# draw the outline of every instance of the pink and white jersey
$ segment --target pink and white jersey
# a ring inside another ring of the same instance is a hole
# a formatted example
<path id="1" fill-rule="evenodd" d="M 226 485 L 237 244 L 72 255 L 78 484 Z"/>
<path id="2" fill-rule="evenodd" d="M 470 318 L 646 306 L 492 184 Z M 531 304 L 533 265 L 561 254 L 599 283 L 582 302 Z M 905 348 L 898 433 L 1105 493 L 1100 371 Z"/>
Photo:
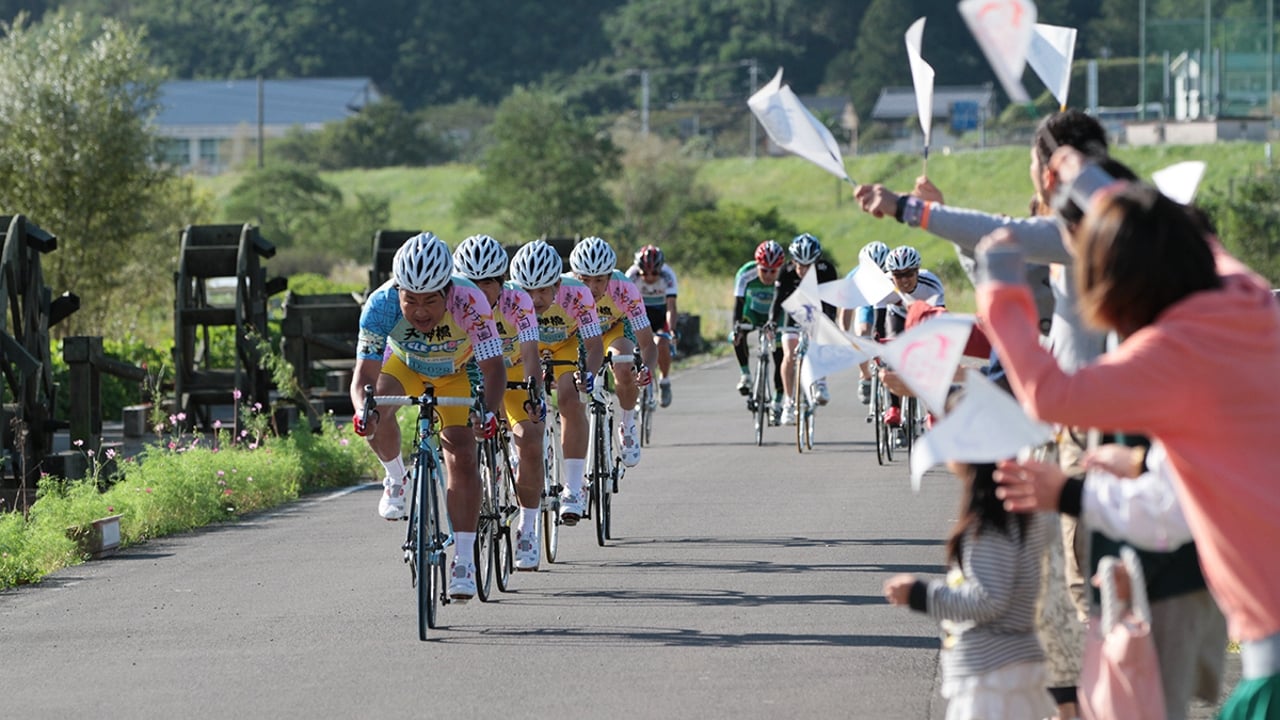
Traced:
<path id="1" fill-rule="evenodd" d="M 502 342 L 502 353 L 508 368 L 521 364 L 520 345 L 527 341 L 539 342 L 539 328 L 532 301 L 528 293 L 512 282 L 506 282 L 501 292 L 495 314 L 495 322 L 498 335 Z"/>
<path id="2" fill-rule="evenodd" d="M 625 319 L 633 332 L 650 326 L 641 293 L 637 287 L 622 271 L 615 269 L 612 274 L 604 292 L 596 301 L 596 308 L 600 319 L 601 333 L 607 333 L 620 322 Z"/>
<path id="3" fill-rule="evenodd" d="M 445 299 L 446 311 L 438 324 L 429 333 L 421 333 L 405 319 L 400 308 L 398 291 L 390 280 L 372 293 L 362 309 L 358 333 L 357 358 L 382 361 L 387 348 L 413 371 L 430 378 L 446 377 L 464 371 L 467 361 L 473 358 L 478 361 L 500 356 L 502 352 L 502 342 L 498 335 L 491 307 L 482 292 L 468 279 L 454 274 Z"/>
<path id="4" fill-rule="evenodd" d="M 543 313 L 537 316 L 539 337 L 542 345 L 555 345 L 565 341 L 577 334 L 580 339 L 602 335 L 595 302 L 590 291 L 578 279 L 566 276 L 562 278 L 555 302 Z"/>

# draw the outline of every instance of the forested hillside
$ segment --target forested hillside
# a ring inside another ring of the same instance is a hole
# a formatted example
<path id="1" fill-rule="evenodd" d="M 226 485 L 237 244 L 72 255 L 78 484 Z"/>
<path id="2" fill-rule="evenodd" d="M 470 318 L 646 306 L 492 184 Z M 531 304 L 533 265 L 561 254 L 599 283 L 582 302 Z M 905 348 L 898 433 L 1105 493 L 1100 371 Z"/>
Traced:
<path id="1" fill-rule="evenodd" d="M 915 17 L 929 16 L 924 55 L 936 68 L 938 85 L 984 83 L 993 78 L 955 10 L 955 0 L 491 0 L 185 0 L 0 0 L 0 17 L 8 20 L 24 9 L 36 17 L 60 7 L 148 28 L 152 56 L 175 78 L 370 76 L 385 93 L 410 110 L 468 99 L 495 105 L 517 84 L 547 83 L 594 114 L 635 106 L 640 87 L 635 71 L 649 69 L 654 104 L 692 99 L 740 101 L 750 89 L 749 62 L 754 59 L 763 74 L 783 65 L 796 92 L 851 94 L 858 108 L 869 108 L 881 86 L 910 84 L 901 34 Z M 1133 57 L 1139 52 L 1139 0 L 1043 0 L 1038 3 L 1039 21 L 1081 28 L 1076 57 Z M 1154 0 L 1148 3 L 1148 52 L 1202 45 L 1205 5 L 1198 0 Z M 1264 49 L 1265 0 L 1227 0 L 1213 3 L 1214 43 L 1246 53 Z"/>

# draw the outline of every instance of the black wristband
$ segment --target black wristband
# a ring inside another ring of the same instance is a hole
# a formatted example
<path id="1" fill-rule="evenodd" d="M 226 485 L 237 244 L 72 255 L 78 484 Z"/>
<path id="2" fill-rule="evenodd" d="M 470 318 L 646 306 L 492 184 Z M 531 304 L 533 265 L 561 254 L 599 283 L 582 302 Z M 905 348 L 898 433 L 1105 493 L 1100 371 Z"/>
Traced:
<path id="1" fill-rule="evenodd" d="M 907 194 L 899 196 L 896 204 L 895 219 L 900 223 L 904 222 L 904 214 L 909 197 Z"/>
<path id="2" fill-rule="evenodd" d="M 914 582 L 909 591 L 908 604 L 911 609 L 924 613 L 927 609 L 928 585 L 923 581 L 918 580 Z"/>
<path id="3" fill-rule="evenodd" d="M 1081 516 L 1084 481 L 1084 476 L 1069 477 L 1061 490 L 1058 502 L 1058 512 L 1076 517 Z"/>

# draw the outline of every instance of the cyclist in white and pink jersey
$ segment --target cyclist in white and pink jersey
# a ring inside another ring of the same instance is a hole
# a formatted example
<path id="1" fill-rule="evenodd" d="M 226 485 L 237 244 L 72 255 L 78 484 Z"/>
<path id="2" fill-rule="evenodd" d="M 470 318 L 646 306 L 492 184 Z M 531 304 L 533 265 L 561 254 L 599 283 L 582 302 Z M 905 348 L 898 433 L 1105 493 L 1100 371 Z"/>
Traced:
<path id="1" fill-rule="evenodd" d="M 560 518 L 565 525 L 575 526 L 585 512 L 587 500 L 584 486 L 589 430 L 586 408 L 578 392 L 593 392 L 597 380 L 590 368 L 599 368 L 603 361 L 603 345 L 595 302 L 590 291 L 576 279 L 563 277 L 561 273 L 563 264 L 558 252 L 544 241 L 536 240 L 521 247 L 511 260 L 511 274 L 514 282 L 529 293 L 537 316 L 541 355 L 562 363 L 573 363 L 557 373 L 556 386 L 557 406 L 562 424 L 563 475 Z M 579 363 L 579 353 L 585 354 L 585 370 Z"/>
<path id="2" fill-rule="evenodd" d="M 447 245 L 429 231 L 409 239 L 394 255 L 391 279 L 372 293 L 361 310 L 356 361 L 350 392 L 353 408 L 365 405 L 365 385 L 374 385 L 376 395 L 420 395 L 429 384 L 438 396 L 471 397 L 473 385 L 482 382 L 485 417 L 469 420 L 468 407 L 439 407 L 442 447 L 448 480 L 447 509 L 455 536 L 455 556 L 450 570 L 449 595 L 460 602 L 475 596 L 475 567 L 472 558 L 479 513 L 479 479 L 475 446 L 477 434 L 491 437 L 497 430 L 496 410 L 502 409 L 506 378 L 501 345 L 488 300 L 468 279 L 452 275 L 453 265 Z M 401 436 L 395 417 L 396 405 L 377 409 L 363 426 L 357 421 L 356 432 L 364 436 L 387 471 L 378 513 L 389 521 L 403 518 L 407 474 L 401 454 Z"/>
<path id="3" fill-rule="evenodd" d="M 619 355 L 634 355 L 638 345 L 644 364 L 638 371 L 633 363 L 619 363 L 613 366 L 620 411 L 619 438 L 621 459 L 626 466 L 633 467 L 640 462 L 641 449 L 636 421 L 636 406 L 640 386 L 647 385 L 652 380 L 651 371 L 657 360 L 657 352 L 652 331 L 640 292 L 634 283 L 616 268 L 617 255 L 608 243 L 599 237 L 586 237 L 576 245 L 570 255 L 572 274 L 592 291 L 599 315 L 604 344 Z"/>
<path id="4" fill-rule="evenodd" d="M 541 382 L 538 324 L 533 303 L 528 293 L 513 283 L 504 283 L 509 261 L 507 252 L 498 241 L 486 234 L 467 237 L 456 249 L 453 258 L 456 271 L 474 282 L 494 308 L 497 331 L 502 341 L 508 383 L 530 382 L 535 386 Z M 536 571 L 540 564 L 538 528 L 544 472 L 542 443 L 546 410 L 545 401 L 540 399 L 536 407 L 530 407 L 527 393 L 508 394 L 504 418 L 512 432 L 518 455 L 516 490 L 521 511 L 515 539 L 514 566 L 521 571 Z"/>
<path id="5" fill-rule="evenodd" d="M 673 269 L 666 263 L 664 254 L 660 248 L 654 245 L 646 245 L 636 253 L 635 261 L 625 274 L 640 290 L 650 325 L 654 330 L 658 345 L 658 358 L 660 402 L 662 407 L 668 407 L 672 401 L 671 383 L 669 378 L 672 355 L 672 343 L 678 341 L 676 330 L 678 317 L 677 302 L 677 276 Z"/>

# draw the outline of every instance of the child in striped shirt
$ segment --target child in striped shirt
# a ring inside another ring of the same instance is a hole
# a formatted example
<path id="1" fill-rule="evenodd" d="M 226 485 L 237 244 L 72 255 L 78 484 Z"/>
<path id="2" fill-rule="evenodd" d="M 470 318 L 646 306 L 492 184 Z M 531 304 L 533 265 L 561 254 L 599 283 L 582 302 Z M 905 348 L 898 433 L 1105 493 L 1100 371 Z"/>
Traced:
<path id="1" fill-rule="evenodd" d="M 948 574 L 945 580 L 922 581 L 910 574 L 900 574 L 886 581 L 883 589 L 889 602 L 923 612 L 939 621 L 943 632 L 941 693 L 948 702 L 946 720 L 1024 720 L 1053 717 L 1056 709 L 1047 688 L 1045 658 L 1036 634 L 1035 615 L 1040 584 L 1041 556 L 1055 529 L 1050 514 L 1020 515 L 1006 511 L 995 493 L 994 464 L 948 464 L 953 473 L 965 482 L 960 517 L 947 543 Z"/>

